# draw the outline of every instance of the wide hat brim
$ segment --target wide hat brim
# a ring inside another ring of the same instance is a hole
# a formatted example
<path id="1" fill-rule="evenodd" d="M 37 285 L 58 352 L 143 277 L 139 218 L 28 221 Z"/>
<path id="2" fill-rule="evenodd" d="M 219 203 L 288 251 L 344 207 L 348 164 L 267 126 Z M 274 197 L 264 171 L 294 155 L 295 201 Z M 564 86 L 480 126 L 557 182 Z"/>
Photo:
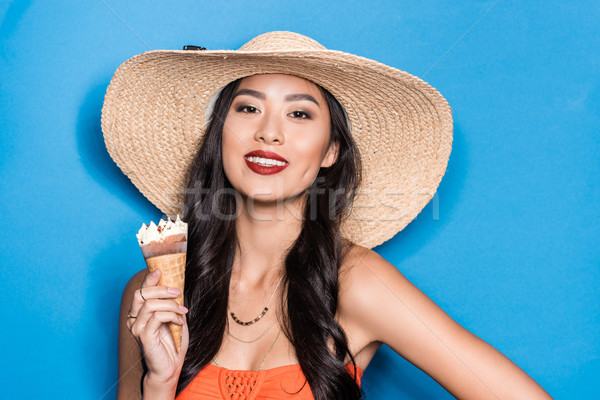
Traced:
<path id="1" fill-rule="evenodd" d="M 329 90 L 344 107 L 351 125 L 351 131 L 361 153 L 363 180 L 350 215 L 342 227 L 342 234 L 358 244 L 371 248 L 391 238 L 417 216 L 433 196 L 445 172 L 451 150 L 453 125 L 452 111 L 445 98 L 434 88 L 419 78 L 408 73 L 360 56 L 324 48 L 301 49 L 225 50 L 155 50 L 136 55 L 119 66 L 108 87 L 103 106 L 101 123 L 107 149 L 114 161 L 140 191 L 165 214 L 172 217 L 182 212 L 186 172 L 203 138 L 205 131 L 204 113 L 211 98 L 219 89 L 238 78 L 258 74 L 281 73 L 303 77 Z"/>

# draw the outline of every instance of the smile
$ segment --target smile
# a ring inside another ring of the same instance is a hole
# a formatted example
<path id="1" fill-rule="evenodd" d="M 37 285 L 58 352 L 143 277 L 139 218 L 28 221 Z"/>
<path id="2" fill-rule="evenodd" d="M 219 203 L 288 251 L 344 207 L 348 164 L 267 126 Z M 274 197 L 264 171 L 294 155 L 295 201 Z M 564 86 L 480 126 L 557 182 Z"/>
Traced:
<path id="1" fill-rule="evenodd" d="M 270 159 L 259 157 L 245 157 L 245 159 L 251 162 L 264 166 L 283 166 L 288 164 L 286 162 Z"/>
<path id="2" fill-rule="evenodd" d="M 249 169 L 256 173 L 263 175 L 271 175 L 280 172 L 290 164 L 284 158 L 277 154 L 272 152 L 267 152 L 260 150 L 249 152 L 243 157 Z"/>

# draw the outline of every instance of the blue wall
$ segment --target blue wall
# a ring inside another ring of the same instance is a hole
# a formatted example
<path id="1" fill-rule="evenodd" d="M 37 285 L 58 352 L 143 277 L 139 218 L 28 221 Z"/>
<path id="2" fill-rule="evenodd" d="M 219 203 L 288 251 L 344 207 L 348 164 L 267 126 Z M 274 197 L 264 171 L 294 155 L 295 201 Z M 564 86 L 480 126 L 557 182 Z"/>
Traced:
<path id="1" fill-rule="evenodd" d="M 311 36 L 326 46 L 372 58 L 422 77 L 446 97 L 454 110 L 455 138 L 448 169 L 438 192 L 439 210 L 429 205 L 404 231 L 377 249 L 456 320 L 506 354 L 558 399 L 600 399 L 600 249 L 598 237 L 600 222 L 600 38 L 598 2 L 440 1 L 411 2 L 389 1 L 256 1 L 5 1 L 0 2 L 0 168 L 2 223 L 0 238 L 0 288 L 3 352 L 0 374 L 4 399 L 31 398 L 74 398 L 95 400 L 115 398 L 117 373 L 117 315 L 121 292 L 130 275 L 144 266 L 134 235 L 142 221 L 159 218 L 161 213 L 143 198 L 112 162 L 105 149 L 100 130 L 100 113 L 105 90 L 115 69 L 129 57 L 150 49 L 178 49 L 185 44 L 202 45 L 210 49 L 237 48 L 257 34 L 272 30 L 292 30 Z M 364 388 L 370 399 L 446 399 L 452 396 L 385 346 L 379 351 L 364 375 Z"/>

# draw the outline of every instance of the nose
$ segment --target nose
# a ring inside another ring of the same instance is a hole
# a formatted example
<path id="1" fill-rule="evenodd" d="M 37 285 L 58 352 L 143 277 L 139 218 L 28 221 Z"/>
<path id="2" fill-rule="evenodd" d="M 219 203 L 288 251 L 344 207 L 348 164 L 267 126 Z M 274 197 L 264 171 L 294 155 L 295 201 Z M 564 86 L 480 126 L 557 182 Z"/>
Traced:
<path id="1" fill-rule="evenodd" d="M 276 113 L 272 112 L 265 112 L 261 121 L 261 123 L 255 133 L 255 140 L 269 144 L 274 143 L 279 144 L 283 144 L 284 141 L 283 126 L 281 118 Z"/>

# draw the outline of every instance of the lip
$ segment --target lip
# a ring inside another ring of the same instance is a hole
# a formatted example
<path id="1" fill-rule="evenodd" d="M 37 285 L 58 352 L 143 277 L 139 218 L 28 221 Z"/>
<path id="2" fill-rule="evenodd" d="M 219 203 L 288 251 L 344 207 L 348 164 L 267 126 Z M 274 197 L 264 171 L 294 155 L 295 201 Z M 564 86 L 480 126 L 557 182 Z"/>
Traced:
<path id="1" fill-rule="evenodd" d="M 256 150 L 248 153 L 243 157 L 259 157 L 263 158 L 272 159 L 288 163 L 288 161 L 281 156 L 276 153 L 260 150 Z"/>
<path id="2" fill-rule="evenodd" d="M 246 154 L 244 157 L 244 160 L 249 168 L 249 169 L 258 174 L 263 175 L 270 175 L 275 174 L 280 172 L 289 166 L 289 162 L 276 153 L 259 150 L 255 150 Z M 246 157 L 258 157 L 270 159 L 285 162 L 286 164 L 282 166 L 272 165 L 274 166 L 265 166 L 249 161 Z"/>

